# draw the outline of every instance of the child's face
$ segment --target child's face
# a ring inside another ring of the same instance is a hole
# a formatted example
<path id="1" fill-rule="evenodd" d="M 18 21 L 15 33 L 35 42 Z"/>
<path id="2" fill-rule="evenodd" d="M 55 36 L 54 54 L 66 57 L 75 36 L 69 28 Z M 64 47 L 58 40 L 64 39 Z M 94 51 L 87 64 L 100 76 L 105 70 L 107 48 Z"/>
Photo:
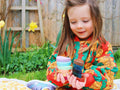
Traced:
<path id="1" fill-rule="evenodd" d="M 93 26 L 92 18 L 91 17 L 90 13 L 90 9 L 88 5 L 86 4 L 84 5 L 72 7 L 69 9 L 68 10 L 68 15 L 70 23 L 70 27 L 73 33 L 79 37 L 81 39 L 85 39 L 89 37 L 92 33 L 94 29 Z"/>

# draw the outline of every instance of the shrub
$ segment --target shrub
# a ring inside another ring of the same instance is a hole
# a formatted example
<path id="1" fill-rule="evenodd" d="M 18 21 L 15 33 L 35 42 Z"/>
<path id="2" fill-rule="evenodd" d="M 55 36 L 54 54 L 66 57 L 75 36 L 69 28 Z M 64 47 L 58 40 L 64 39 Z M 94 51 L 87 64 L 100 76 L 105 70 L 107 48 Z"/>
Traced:
<path id="1" fill-rule="evenodd" d="M 46 43 L 41 47 L 38 49 L 36 49 L 32 51 L 21 52 L 17 52 L 13 54 L 12 54 L 11 58 L 11 62 L 9 63 L 9 67 L 8 71 L 9 73 L 18 72 L 23 72 L 27 73 L 25 72 L 37 71 L 42 69 L 46 69 L 47 68 L 47 64 L 48 60 L 54 49 L 53 47 L 48 47 L 49 43 L 48 41 L 47 43 Z"/>
<path id="2" fill-rule="evenodd" d="M 120 47 L 114 54 L 114 55 L 116 62 L 120 62 Z"/>

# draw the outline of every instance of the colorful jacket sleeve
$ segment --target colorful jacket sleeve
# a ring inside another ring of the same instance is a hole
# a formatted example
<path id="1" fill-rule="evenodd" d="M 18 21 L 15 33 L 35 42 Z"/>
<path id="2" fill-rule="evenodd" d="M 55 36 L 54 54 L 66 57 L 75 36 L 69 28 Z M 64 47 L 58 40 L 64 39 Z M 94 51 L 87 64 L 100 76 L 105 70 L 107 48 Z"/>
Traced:
<path id="1" fill-rule="evenodd" d="M 57 54 L 58 53 L 54 52 L 48 61 L 47 70 L 47 77 L 48 81 L 52 83 L 57 86 L 61 86 L 59 87 L 67 85 L 68 83 L 67 78 L 66 81 L 63 85 L 62 83 L 57 81 L 58 68 L 57 67 L 56 60 Z"/>
<path id="2" fill-rule="evenodd" d="M 114 77 L 116 74 L 118 70 L 118 69 L 115 62 L 113 54 L 112 47 L 109 42 L 106 42 L 106 44 L 102 44 L 102 47 L 96 50 L 93 54 L 95 57 L 93 57 L 93 59 L 86 61 L 87 65 L 86 63 L 87 66 L 84 66 L 87 68 L 84 72 L 89 74 L 89 77 L 87 78 L 87 82 L 85 87 L 83 88 L 90 88 L 90 90 L 111 90 L 109 89 L 113 88 L 113 81 Z"/>

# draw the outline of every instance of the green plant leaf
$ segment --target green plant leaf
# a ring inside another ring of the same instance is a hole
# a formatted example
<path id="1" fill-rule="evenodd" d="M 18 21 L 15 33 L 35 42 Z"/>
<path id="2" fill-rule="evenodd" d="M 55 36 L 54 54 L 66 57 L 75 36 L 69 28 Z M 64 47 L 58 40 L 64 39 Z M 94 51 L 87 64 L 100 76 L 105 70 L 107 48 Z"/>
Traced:
<path id="1" fill-rule="evenodd" d="M 7 64 L 6 71 L 6 72 L 9 71 L 9 64 Z"/>
<path id="2" fill-rule="evenodd" d="M 10 28 L 8 33 L 8 37 L 9 37 L 11 30 L 11 28 Z"/>
<path id="3" fill-rule="evenodd" d="M 11 53 L 12 49 L 14 41 L 14 32 L 13 30 L 12 37 L 10 47 L 10 51 Z"/>
<path id="4" fill-rule="evenodd" d="M 0 38 L 1 48 L 0 49 L 2 53 L 3 48 L 2 37 L 1 39 L 1 35 L 0 33 Z"/>
<path id="5" fill-rule="evenodd" d="M 7 46 L 7 41 L 8 43 L 7 38 L 8 40 L 7 34 L 7 30 L 5 30 L 5 35 L 3 48 L 3 60 L 4 58 L 3 64 L 5 68 L 6 66 L 7 58 L 6 60 L 7 56 L 6 54 L 7 54 L 6 50 L 8 49 Z"/>
<path id="6" fill-rule="evenodd" d="M 0 50 L 0 66 L 4 65 L 3 64 L 3 56 Z"/>

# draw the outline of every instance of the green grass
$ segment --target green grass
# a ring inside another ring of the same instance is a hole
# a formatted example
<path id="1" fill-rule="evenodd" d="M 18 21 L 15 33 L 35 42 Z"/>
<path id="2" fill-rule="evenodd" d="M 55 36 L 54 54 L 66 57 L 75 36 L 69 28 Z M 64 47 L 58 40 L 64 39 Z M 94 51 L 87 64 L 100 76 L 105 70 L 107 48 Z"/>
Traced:
<path id="1" fill-rule="evenodd" d="M 19 73 L 14 73 L 8 76 L 8 75 L 3 76 L 2 74 L 0 77 L 1 78 L 6 78 L 13 79 L 17 79 L 26 81 L 35 80 L 44 80 L 42 81 L 46 80 L 46 69 L 43 70 L 34 72 L 27 73 L 17 72 Z"/>
<path id="2" fill-rule="evenodd" d="M 35 79 L 38 80 L 42 80 L 42 81 L 46 80 L 46 69 L 43 70 L 34 72 L 27 73 L 17 72 L 19 73 L 14 73 L 10 75 L 4 75 L 6 76 L 1 75 L 0 78 L 8 78 L 11 79 L 9 78 L 13 79 L 17 79 L 26 81 L 35 80 Z M 116 79 L 120 79 L 120 62 L 117 62 L 117 65 L 119 70 L 115 78 Z"/>

